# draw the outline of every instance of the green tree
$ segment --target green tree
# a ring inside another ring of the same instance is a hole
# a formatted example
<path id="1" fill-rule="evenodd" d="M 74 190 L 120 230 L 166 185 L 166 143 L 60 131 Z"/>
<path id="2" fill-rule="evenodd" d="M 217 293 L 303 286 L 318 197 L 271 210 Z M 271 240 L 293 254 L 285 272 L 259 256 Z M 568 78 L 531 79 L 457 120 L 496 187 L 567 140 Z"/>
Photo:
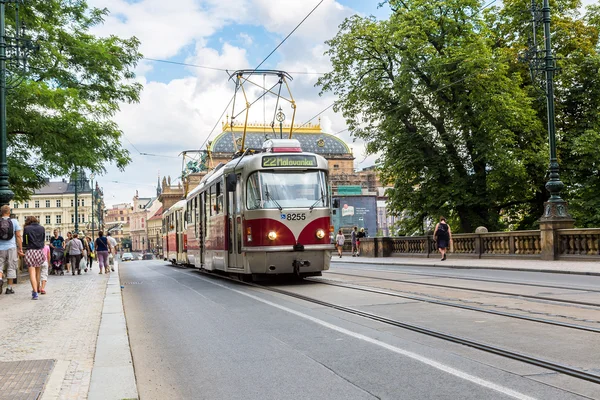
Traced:
<path id="1" fill-rule="evenodd" d="M 450 217 L 456 231 L 471 232 L 480 224 L 492 230 L 533 227 L 542 213 L 543 203 L 547 197 L 544 187 L 548 155 L 545 110 L 545 103 L 532 85 L 528 66 L 518 60 L 527 43 L 527 8 L 521 1 L 505 1 L 505 9 L 481 10 L 482 3 L 475 0 L 390 0 L 391 17 L 383 21 L 355 16 L 345 21 L 336 37 L 328 42 L 333 71 L 320 79 L 323 91 L 331 91 L 338 96 L 335 108 L 342 111 L 352 132 L 367 141 L 367 151 L 380 154 L 378 163 L 383 181 L 394 187 L 389 193 L 389 206 L 398 215 L 403 214 L 402 229 L 409 233 L 422 227 L 424 218 L 442 214 Z M 573 4 L 565 4 L 560 21 L 573 17 Z M 590 150 L 587 145 L 576 140 L 583 148 Z M 589 80 L 599 81 L 597 75 Z M 579 28 L 590 30 L 588 25 Z"/>
<path id="2" fill-rule="evenodd" d="M 9 181 L 17 200 L 27 198 L 33 190 L 43 184 L 44 178 L 70 174 L 75 166 L 102 173 L 107 162 L 112 162 L 122 170 L 130 161 L 129 154 L 122 146 L 120 140 L 122 133 L 112 119 L 119 108 L 119 102 L 138 102 L 141 85 L 133 81 L 133 69 L 142 55 L 138 52 L 139 41 L 135 38 L 123 39 L 115 36 L 97 37 L 90 33 L 90 29 L 102 23 L 109 10 L 90 8 L 85 0 L 29 0 L 20 10 L 20 17 L 27 25 L 29 34 L 40 48 L 29 57 L 29 69 L 22 84 L 7 92 L 8 157 L 10 174 Z M 14 31 L 14 21 L 8 21 L 8 29 Z M 11 15 L 14 5 L 7 7 L 7 15 Z"/>

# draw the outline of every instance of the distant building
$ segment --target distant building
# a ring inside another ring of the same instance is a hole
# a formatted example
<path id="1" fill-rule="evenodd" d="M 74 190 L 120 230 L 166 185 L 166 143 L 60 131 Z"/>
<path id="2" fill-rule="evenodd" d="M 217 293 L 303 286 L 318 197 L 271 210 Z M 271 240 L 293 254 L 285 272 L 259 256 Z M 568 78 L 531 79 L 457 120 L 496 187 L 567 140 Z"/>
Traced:
<path id="1" fill-rule="evenodd" d="M 16 219 L 23 225 L 27 216 L 35 216 L 46 231 L 46 239 L 48 240 L 52 234 L 54 229 L 58 229 L 61 235 L 66 236 L 67 232 L 75 230 L 75 184 L 73 180 L 68 181 L 64 180 L 53 182 L 47 180 L 45 185 L 34 192 L 30 199 L 26 201 L 13 201 L 9 203 Z M 91 235 L 92 221 L 96 230 L 103 225 L 103 192 L 97 185 L 94 191 L 94 211 L 92 215 L 92 191 L 89 180 L 83 176 L 78 179 L 77 212 L 78 227 L 80 232 Z"/>
<path id="2" fill-rule="evenodd" d="M 293 138 L 299 141 L 303 151 L 322 155 L 328 162 L 330 179 L 334 192 L 339 181 L 333 176 L 355 176 L 353 163 L 354 157 L 348 145 L 341 139 L 334 135 L 322 132 L 320 124 L 306 124 L 308 125 L 293 127 Z M 222 133 L 209 143 L 208 149 L 209 155 L 208 168 L 214 168 L 220 163 L 226 163 L 231 160 L 233 155 L 240 151 L 244 127 L 240 125 L 231 127 L 229 121 L 222 124 Z M 269 126 L 262 124 L 249 124 L 246 131 L 245 148 L 261 149 L 264 142 L 269 139 L 288 138 L 290 126 L 285 124 L 281 135 L 278 128 L 274 130 Z"/>
<path id="3" fill-rule="evenodd" d="M 160 248 L 162 245 L 162 215 L 164 208 L 161 206 L 147 221 L 148 236 L 149 246 L 149 250 L 158 254 L 160 253 Z"/>
<path id="4" fill-rule="evenodd" d="M 131 203 L 122 203 L 113 205 L 113 207 L 105 211 L 105 223 L 107 232 L 110 232 L 113 237 L 119 244 L 123 244 L 123 241 L 128 242 L 130 239 L 130 216 L 132 209 Z M 125 246 L 121 246 L 122 249 Z"/>

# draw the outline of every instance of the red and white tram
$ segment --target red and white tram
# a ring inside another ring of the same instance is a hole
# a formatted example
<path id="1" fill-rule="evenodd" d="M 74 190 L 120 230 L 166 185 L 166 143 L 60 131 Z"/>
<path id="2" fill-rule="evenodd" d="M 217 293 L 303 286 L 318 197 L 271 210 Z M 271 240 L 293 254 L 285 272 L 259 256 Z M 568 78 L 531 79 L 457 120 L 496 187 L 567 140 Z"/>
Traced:
<path id="1" fill-rule="evenodd" d="M 164 259 L 170 261 L 175 264 L 187 264 L 187 237 L 185 231 L 186 229 L 184 217 L 184 210 L 186 206 L 186 200 L 181 200 L 172 206 L 162 215 L 163 235 L 162 234 Z"/>
<path id="2" fill-rule="evenodd" d="M 302 152 L 299 141 L 292 139 L 275 139 L 266 141 L 261 152 L 249 151 L 225 164 L 221 164 L 204 177 L 198 186 L 186 198 L 183 210 L 180 202 L 169 209 L 164 215 L 170 236 L 172 232 L 184 238 L 175 242 L 184 244 L 185 263 L 208 270 L 215 270 L 244 275 L 294 274 L 298 276 L 320 275 L 321 271 L 329 269 L 333 247 L 330 242 L 331 220 L 331 202 L 328 184 L 328 164 L 324 158 L 315 154 Z M 184 222 L 185 230 L 181 234 L 177 228 L 178 212 Z M 171 252 L 171 239 L 167 259 L 175 259 Z M 177 246 L 177 262 L 181 262 L 179 250 Z"/>

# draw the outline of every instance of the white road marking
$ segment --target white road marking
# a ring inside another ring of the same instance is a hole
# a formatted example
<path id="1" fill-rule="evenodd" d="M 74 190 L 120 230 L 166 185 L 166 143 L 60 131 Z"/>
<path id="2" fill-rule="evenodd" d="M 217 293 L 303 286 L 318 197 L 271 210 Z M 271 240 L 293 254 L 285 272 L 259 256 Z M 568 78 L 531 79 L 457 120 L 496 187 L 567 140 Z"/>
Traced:
<path id="1" fill-rule="evenodd" d="M 214 285 L 234 292 L 287 312 L 348 336 L 376 345 L 396 353 L 410 358 L 457 377 L 517 399 L 524 400 L 536 400 L 536 399 L 511 389 L 472 375 L 426 357 L 394 346 L 381 341 L 349 330 L 308 315 L 239 290 L 235 289 L 196 275 L 182 272 L 187 275 L 192 276 Z M 193 291 L 197 292 L 194 288 Z"/>

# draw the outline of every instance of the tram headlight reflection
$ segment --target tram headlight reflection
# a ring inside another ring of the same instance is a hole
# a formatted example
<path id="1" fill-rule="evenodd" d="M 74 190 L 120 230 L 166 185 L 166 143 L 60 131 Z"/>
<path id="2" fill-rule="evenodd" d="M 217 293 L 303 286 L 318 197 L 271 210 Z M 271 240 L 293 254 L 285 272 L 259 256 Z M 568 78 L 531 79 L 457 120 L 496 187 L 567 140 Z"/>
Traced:
<path id="1" fill-rule="evenodd" d="M 325 231 L 322 229 L 318 229 L 316 232 L 316 237 L 319 239 L 323 239 L 325 236 Z"/>
<path id="2" fill-rule="evenodd" d="M 268 239 L 272 240 L 272 241 L 277 239 L 277 233 L 274 231 L 270 231 L 267 236 L 268 236 Z"/>

